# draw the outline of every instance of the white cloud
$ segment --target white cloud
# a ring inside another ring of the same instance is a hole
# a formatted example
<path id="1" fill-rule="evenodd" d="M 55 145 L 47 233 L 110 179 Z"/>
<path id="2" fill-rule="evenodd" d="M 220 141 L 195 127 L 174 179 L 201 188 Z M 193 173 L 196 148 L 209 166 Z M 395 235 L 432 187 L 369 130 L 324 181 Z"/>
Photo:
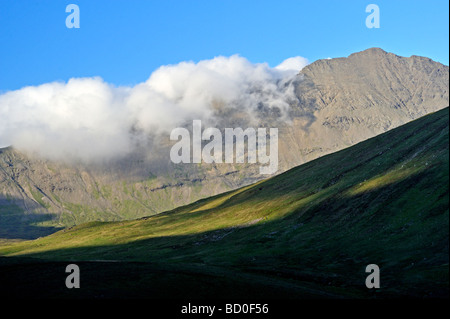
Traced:
<path id="1" fill-rule="evenodd" d="M 58 158 L 63 156 L 76 157 L 84 159 L 91 159 L 116 155 L 119 151 L 127 151 L 129 146 L 126 128 L 126 111 L 123 107 L 123 99 L 127 89 L 114 88 L 104 82 L 99 78 L 82 78 L 80 79 L 72 79 L 65 83 L 56 82 L 45 84 L 35 87 L 26 87 L 19 90 L 6 93 L 0 96 L 0 132 L 1 140 L 22 150 L 36 152 L 51 158 Z"/>
<path id="2" fill-rule="evenodd" d="M 27 87 L 0 95 L 0 145 L 12 145 L 21 150 L 34 152 L 52 159 L 69 158 L 88 160 L 111 157 L 125 154 L 132 149 L 132 128 L 144 134 L 168 132 L 185 122 L 194 119 L 209 119 L 219 107 L 237 108 L 251 114 L 261 103 L 268 107 L 277 107 L 282 111 L 288 108 L 288 99 L 293 97 L 293 87 L 284 85 L 308 63 L 306 59 L 298 57 L 288 59 L 275 68 L 270 68 L 266 63 L 254 64 L 242 57 L 236 55 L 229 57 L 218 57 L 196 63 L 184 62 L 174 65 L 163 66 L 154 72 L 147 81 L 132 87 L 116 87 L 105 82 L 99 77 L 70 79 L 67 83 L 57 82 Z"/>
<path id="3" fill-rule="evenodd" d="M 301 71 L 305 66 L 309 64 L 309 60 L 303 57 L 297 56 L 296 57 L 292 57 L 285 60 L 277 66 L 276 65 L 275 69 L 285 71 L 292 71 L 297 73 Z"/>

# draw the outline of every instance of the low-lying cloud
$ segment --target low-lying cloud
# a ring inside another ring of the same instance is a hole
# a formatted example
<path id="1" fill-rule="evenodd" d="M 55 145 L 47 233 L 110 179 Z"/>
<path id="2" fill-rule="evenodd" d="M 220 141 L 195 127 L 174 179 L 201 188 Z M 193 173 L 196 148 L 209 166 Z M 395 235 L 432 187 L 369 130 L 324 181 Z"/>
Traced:
<path id="1" fill-rule="evenodd" d="M 36 153 L 46 158 L 92 160 L 109 158 L 124 155 L 133 150 L 137 138 L 148 135 L 164 134 L 181 125 L 194 119 L 199 119 L 211 123 L 221 109 L 234 109 L 252 115 L 262 107 L 278 109 L 281 117 L 286 116 L 289 106 L 289 101 L 295 98 L 292 81 L 298 73 L 308 62 L 305 58 L 299 57 L 289 58 L 273 69 L 265 63 L 255 64 L 240 56 L 235 55 L 230 57 L 218 57 L 196 63 L 184 62 L 174 65 L 163 66 L 152 73 L 148 80 L 133 87 L 117 87 L 103 81 L 100 77 L 88 78 L 74 78 L 66 82 L 54 82 L 36 86 L 27 87 L 0 95 L 0 145 L 12 145 L 19 150 Z"/>

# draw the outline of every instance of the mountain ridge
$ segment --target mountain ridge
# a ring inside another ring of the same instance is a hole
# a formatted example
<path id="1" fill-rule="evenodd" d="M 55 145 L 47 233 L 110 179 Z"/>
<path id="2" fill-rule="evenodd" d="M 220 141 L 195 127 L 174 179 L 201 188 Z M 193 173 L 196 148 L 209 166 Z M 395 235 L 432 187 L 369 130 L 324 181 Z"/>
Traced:
<path id="1" fill-rule="evenodd" d="M 18 238 L 44 235 L 56 229 L 95 220 L 125 220 L 159 213 L 196 200 L 251 184 L 267 177 L 258 173 L 257 166 L 244 164 L 189 164 L 181 166 L 170 163 L 169 156 L 170 142 L 166 136 L 163 145 L 131 155 L 124 159 L 93 165 L 49 161 L 11 148 L 0 150 L 0 230 L 0 237 Z M 444 107 L 448 104 L 448 67 L 427 58 L 410 57 L 406 58 L 376 48 L 372 48 L 343 58 L 316 61 L 305 67 L 293 82 L 297 101 L 291 101 L 289 123 L 283 121 L 275 115 L 262 113 L 259 125 L 263 127 L 279 127 L 279 173 L 301 164 L 350 146 Z M 224 128 L 234 124 L 238 114 L 231 114 L 223 119 Z"/>
<path id="2" fill-rule="evenodd" d="M 37 271 L 45 284 L 45 289 L 35 285 L 31 290 L 20 287 L 17 293 L 51 295 L 54 290 L 67 296 L 53 272 L 64 262 L 77 262 L 89 274 L 77 296 L 113 296 L 167 297 L 174 298 L 185 295 L 201 298 L 211 293 L 221 298 L 244 297 L 250 292 L 262 298 L 394 298 L 403 297 L 426 298 L 448 298 L 449 250 L 448 236 L 449 232 L 449 109 L 446 108 L 340 151 L 319 158 L 258 183 L 196 202 L 164 213 L 131 221 L 109 222 L 92 222 L 63 230 L 44 238 L 0 247 L 0 270 L 0 277 L 6 284 L 0 293 L 15 291 L 17 279 L 25 274 L 8 266 L 20 264 L 30 270 L 25 276 L 34 276 Z M 364 284 L 366 276 L 365 267 L 374 263 L 381 267 L 382 289 L 368 290 Z M 114 276 L 115 282 L 98 280 L 99 276 Z M 133 289 L 129 290 L 130 273 L 133 273 Z"/>

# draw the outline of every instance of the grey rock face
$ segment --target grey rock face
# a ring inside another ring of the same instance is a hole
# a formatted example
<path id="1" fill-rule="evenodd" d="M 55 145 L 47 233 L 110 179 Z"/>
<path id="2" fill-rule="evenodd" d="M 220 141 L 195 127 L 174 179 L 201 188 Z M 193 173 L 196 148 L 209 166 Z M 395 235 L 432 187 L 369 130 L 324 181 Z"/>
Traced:
<path id="1" fill-rule="evenodd" d="M 254 164 L 194 164 L 176 165 L 169 162 L 169 145 L 164 145 L 152 156 L 136 154 L 117 161 L 93 165 L 54 162 L 37 158 L 10 148 L 0 150 L 0 230 L 0 237 L 7 237 L 8 229 L 17 225 L 68 226 L 92 220 L 118 220 L 134 218 L 158 213 L 193 201 L 252 183 L 267 177 L 259 174 L 259 166 Z M 279 173 L 293 167 L 327 154 L 347 147 L 449 105 L 449 67 L 423 57 L 401 57 L 377 48 L 372 48 L 348 57 L 317 61 L 304 68 L 294 80 L 296 100 L 291 102 L 290 122 L 279 121 L 274 117 L 261 117 L 264 126 L 279 127 Z"/>

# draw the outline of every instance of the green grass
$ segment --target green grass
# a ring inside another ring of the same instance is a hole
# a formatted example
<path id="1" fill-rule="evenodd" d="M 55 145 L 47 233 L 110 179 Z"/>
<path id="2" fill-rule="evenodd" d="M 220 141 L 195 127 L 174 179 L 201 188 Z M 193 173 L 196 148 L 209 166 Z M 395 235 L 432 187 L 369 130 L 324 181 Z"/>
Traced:
<path id="1" fill-rule="evenodd" d="M 34 199 L 43 207 L 48 209 L 51 206 L 49 205 L 43 201 L 43 194 L 38 190 L 33 190 L 33 188 L 29 187 L 31 193 Z"/>
<path id="2" fill-rule="evenodd" d="M 66 229 L 37 240 L 0 246 L 0 255 L 19 264 L 22 258 L 35 258 L 51 263 L 52 267 L 58 262 L 85 262 L 90 267 L 124 279 L 129 272 L 139 277 L 134 287 L 146 296 L 155 296 L 143 287 L 152 280 L 162 289 L 159 293 L 170 295 L 168 285 L 178 293 L 196 291 L 193 295 L 199 297 L 212 290 L 219 296 L 234 296 L 232 287 L 245 286 L 248 292 L 268 297 L 287 295 L 294 297 L 360 297 L 365 298 L 406 296 L 417 297 L 437 297 L 448 296 L 449 172 L 448 128 L 449 117 L 447 108 L 349 148 L 323 157 L 256 184 L 206 199 L 154 216 L 137 220 L 114 222 L 93 222 Z M 372 292 L 365 287 L 365 266 L 372 263 L 379 264 L 382 275 L 382 288 Z M 128 291 L 119 278 L 115 283 L 102 283 L 93 290 Z M 120 261 L 120 266 L 109 268 L 91 261 L 110 260 Z M 156 278 L 142 273 L 145 269 L 169 269 Z"/>

